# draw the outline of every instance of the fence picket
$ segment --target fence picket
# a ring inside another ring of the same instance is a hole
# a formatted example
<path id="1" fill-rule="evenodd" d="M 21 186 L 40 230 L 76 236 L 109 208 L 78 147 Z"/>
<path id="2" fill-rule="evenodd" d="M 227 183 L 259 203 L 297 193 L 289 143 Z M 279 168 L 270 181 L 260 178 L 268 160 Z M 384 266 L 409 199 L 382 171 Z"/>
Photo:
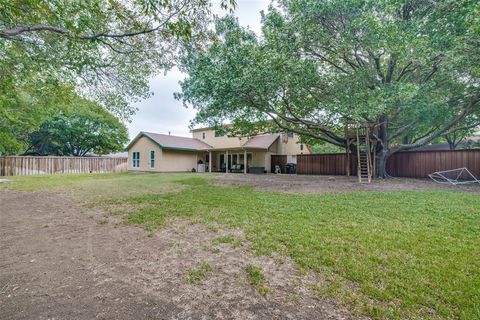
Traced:
<path id="1" fill-rule="evenodd" d="M 32 175 L 55 174 L 86 173 L 127 172 L 127 158 L 88 157 L 44 157 L 22 156 L 8 156 L 6 157 L 0 157 L 0 176 Z"/>
<path id="2" fill-rule="evenodd" d="M 399 152 L 390 157 L 387 163 L 387 172 L 391 175 L 396 177 L 427 178 L 429 174 L 438 171 L 467 167 L 475 176 L 480 177 L 480 149 L 473 149 L 471 150 L 420 151 L 413 151 Z M 297 156 L 297 174 L 330 175 L 346 175 L 347 158 L 346 154 L 303 154 Z M 287 155 L 271 155 L 271 172 L 274 172 L 275 165 L 279 165 L 283 173 L 284 172 L 287 159 Z M 350 173 L 354 176 L 357 172 L 356 159 L 356 155 L 351 155 Z"/>

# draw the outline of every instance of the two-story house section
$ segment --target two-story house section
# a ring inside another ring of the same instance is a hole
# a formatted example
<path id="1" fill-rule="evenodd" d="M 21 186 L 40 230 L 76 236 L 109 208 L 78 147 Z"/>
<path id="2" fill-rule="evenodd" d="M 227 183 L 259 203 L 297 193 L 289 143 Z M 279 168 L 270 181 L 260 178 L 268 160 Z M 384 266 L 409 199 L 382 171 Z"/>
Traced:
<path id="1" fill-rule="evenodd" d="M 227 136 L 223 130 L 217 130 L 213 128 L 202 128 L 192 130 L 192 137 L 188 138 L 147 132 L 140 132 L 130 143 L 127 147 L 129 159 L 129 170 L 133 171 L 172 172 L 183 172 L 188 171 L 213 172 L 262 173 L 270 172 L 271 166 L 271 155 L 278 154 L 287 155 L 288 162 L 296 162 L 296 154 L 310 154 L 310 149 L 305 145 L 299 142 L 299 138 L 296 134 L 290 133 L 258 135 L 250 137 Z"/>

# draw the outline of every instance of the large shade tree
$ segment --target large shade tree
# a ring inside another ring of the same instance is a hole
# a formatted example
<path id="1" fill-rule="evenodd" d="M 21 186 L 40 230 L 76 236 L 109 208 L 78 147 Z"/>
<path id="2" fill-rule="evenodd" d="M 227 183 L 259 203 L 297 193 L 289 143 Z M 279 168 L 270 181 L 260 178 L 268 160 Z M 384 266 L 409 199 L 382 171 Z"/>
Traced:
<path id="1" fill-rule="evenodd" d="M 0 99 L 3 103 L 4 108 L 0 110 L 0 155 L 21 154 L 25 153 L 41 155 L 55 154 L 53 155 L 69 154 L 61 150 L 60 141 L 85 140 L 84 145 L 91 144 L 86 138 L 92 135 L 97 135 L 97 148 L 85 148 L 89 152 L 102 153 L 120 150 L 128 138 L 124 124 L 99 104 L 93 101 L 80 97 L 71 86 L 53 81 L 41 83 L 26 80 L 25 86 L 18 87 L 16 92 L 0 91 Z M 57 138 L 48 128 L 53 128 L 52 124 L 58 125 L 55 130 L 59 133 Z M 74 128 L 67 132 L 68 121 Z M 81 151 L 70 154 L 80 155 Z M 77 133 L 77 138 L 72 136 Z"/>
<path id="2" fill-rule="evenodd" d="M 24 79 L 33 75 L 41 82 L 48 77 L 74 84 L 81 93 L 93 98 L 123 118 L 129 118 L 134 111 L 130 102 L 149 96 L 148 83 L 149 77 L 169 69 L 175 62 L 178 47 L 186 43 L 196 45 L 204 40 L 205 30 L 211 18 L 209 0 L 128 0 L 124 1 L 108 0 L 63 1 L 57 0 L 48 1 L 0 0 L 0 86 L 15 90 L 16 86 L 22 85 Z M 222 2 L 224 6 L 234 2 L 226 0 Z"/>
<path id="3" fill-rule="evenodd" d="M 342 126 L 347 122 L 369 123 L 375 126 L 377 133 L 374 137 L 376 141 L 377 176 L 386 177 L 385 165 L 388 158 L 396 152 L 421 146 L 462 126 L 462 122 L 478 113 L 480 97 L 479 53 L 478 2 L 466 0 L 442 2 L 430 1 L 406 1 L 354 0 L 350 1 L 280 0 L 280 8 L 271 8 L 263 20 L 263 37 L 259 39 L 251 32 L 241 28 L 233 18 L 218 20 L 216 27 L 216 40 L 203 50 L 191 49 L 186 52 L 182 66 L 189 76 L 182 84 L 182 93 L 176 96 L 199 110 L 195 123 L 217 124 L 232 120 L 238 130 L 287 130 L 296 132 L 304 136 L 340 146 L 346 145 Z"/>
<path id="4" fill-rule="evenodd" d="M 85 0 L 79 1 L 43 0 L 0 0 L 0 156 L 25 152 L 29 134 L 37 129 L 49 117 L 77 105 L 71 101 L 79 94 L 97 102 L 122 120 L 129 120 L 135 111 L 132 102 L 149 96 L 148 79 L 156 74 L 170 69 L 177 61 L 178 48 L 185 45 L 196 46 L 205 41 L 207 26 L 212 18 L 209 0 Z M 234 8 L 234 0 L 222 0 L 223 8 Z"/>
<path id="5" fill-rule="evenodd" d="M 29 147 L 26 153 L 32 155 L 81 156 L 92 154 L 101 155 L 122 150 L 128 139 L 127 129 L 119 120 L 96 103 L 78 97 L 71 102 L 76 106 L 68 111 L 63 112 L 48 118 L 40 124 L 39 129 L 29 134 Z"/>

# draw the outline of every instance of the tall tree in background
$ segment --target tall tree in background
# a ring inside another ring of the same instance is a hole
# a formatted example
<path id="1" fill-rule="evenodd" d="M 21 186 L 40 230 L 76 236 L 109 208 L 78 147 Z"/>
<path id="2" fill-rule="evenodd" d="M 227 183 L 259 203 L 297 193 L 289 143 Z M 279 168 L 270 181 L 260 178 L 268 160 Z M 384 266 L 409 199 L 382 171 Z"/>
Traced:
<path id="1" fill-rule="evenodd" d="M 128 139 L 127 129 L 120 121 L 96 103 L 81 98 L 77 98 L 72 103 L 76 106 L 73 110 L 61 113 L 45 120 L 40 126 L 39 130 L 30 133 L 29 138 L 30 145 L 26 154 L 43 155 L 72 156 L 84 156 L 90 153 L 101 155 L 122 150 Z"/>
<path id="2" fill-rule="evenodd" d="M 468 138 L 474 135 L 479 126 L 480 120 L 480 113 L 473 113 L 468 116 L 458 125 L 452 128 L 442 136 L 449 146 L 450 150 L 456 150 L 461 144 L 463 148 L 467 147 L 469 148 L 472 147 L 468 145 Z"/>
<path id="3" fill-rule="evenodd" d="M 28 145 L 28 138 L 30 133 L 38 129 L 41 123 L 59 113 L 68 111 L 76 107 L 74 101 L 79 97 L 74 93 L 74 88 L 70 85 L 66 85 L 53 80 L 38 81 L 32 78 L 27 78 L 22 80 L 22 85 L 17 85 L 12 88 L 8 85 L 4 86 L 0 86 L 0 155 L 6 155 L 24 153 Z"/>
<path id="4" fill-rule="evenodd" d="M 259 41 L 254 34 L 239 27 L 237 22 L 230 18 L 217 21 L 216 31 L 217 41 L 212 41 L 206 50 L 190 50 L 186 52 L 182 68 L 190 75 L 182 84 L 182 93 L 176 96 L 199 110 L 195 123 L 215 124 L 232 121 L 241 129 L 272 130 L 271 123 L 278 129 L 294 131 L 302 135 L 340 146 L 345 146 L 342 127 L 345 121 L 374 123 L 378 129 L 376 154 L 377 162 L 377 176 L 386 177 L 385 165 L 388 158 L 396 152 L 421 146 L 461 126 L 466 119 L 479 111 L 480 92 L 478 11 L 480 7 L 477 1 L 466 0 L 446 2 L 424 1 L 355 1 L 283 0 L 280 9 L 271 8 L 263 20 L 263 38 Z"/>
<path id="5" fill-rule="evenodd" d="M 18 92 L 14 92 L 9 95 L 7 91 L 0 99 L 4 102 L 4 116 L 0 118 L 0 154 L 21 154 L 26 153 L 42 155 L 54 154 L 59 155 L 78 155 L 82 152 L 64 152 L 59 142 L 64 141 L 69 142 L 65 146 L 75 139 L 79 141 L 85 140 L 84 145 L 90 144 L 87 137 L 98 136 L 96 144 L 99 148 L 83 148 L 101 154 L 121 150 L 128 137 L 125 126 L 120 120 L 109 112 L 102 106 L 97 103 L 81 97 L 74 92 L 74 87 L 55 82 L 41 84 L 28 81 L 26 86 L 17 88 Z M 49 128 L 54 130 L 49 132 Z"/>

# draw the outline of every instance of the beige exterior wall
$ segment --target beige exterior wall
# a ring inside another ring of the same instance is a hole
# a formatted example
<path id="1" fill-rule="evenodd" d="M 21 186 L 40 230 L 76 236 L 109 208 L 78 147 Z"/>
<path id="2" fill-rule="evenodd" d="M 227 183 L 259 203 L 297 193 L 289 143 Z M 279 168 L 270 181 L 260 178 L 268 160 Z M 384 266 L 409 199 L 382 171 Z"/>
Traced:
<path id="1" fill-rule="evenodd" d="M 196 159 L 197 153 L 189 151 L 181 151 L 166 149 L 161 149 L 157 144 L 147 137 L 143 136 L 134 143 L 128 151 L 128 171 L 151 172 L 182 172 L 191 171 L 192 168 L 196 168 L 197 158 Z M 140 167 L 136 168 L 133 167 L 133 152 L 140 152 Z M 155 150 L 155 164 L 154 168 L 150 168 L 150 151 Z"/>
<path id="2" fill-rule="evenodd" d="M 240 147 L 249 140 L 245 137 L 229 137 L 226 135 L 219 137 L 215 137 L 215 130 L 211 129 L 204 129 L 206 130 L 193 131 L 192 134 L 193 138 L 195 138 L 208 144 L 216 148 L 231 148 Z M 203 139 L 203 135 L 205 132 L 205 139 Z"/>
<path id="3" fill-rule="evenodd" d="M 161 163 L 162 153 L 162 149 L 155 143 L 150 139 L 144 136 L 135 142 L 135 143 L 128 151 L 128 170 L 135 171 L 148 171 L 155 172 L 159 171 L 159 164 Z M 133 167 L 133 152 L 140 152 L 140 167 L 136 168 Z M 155 151 L 155 167 L 152 169 L 149 164 L 150 160 L 150 153 L 151 149 Z"/>
<path id="4" fill-rule="evenodd" d="M 264 153 L 264 161 L 262 167 L 265 167 L 265 170 L 268 172 L 266 173 L 270 173 L 271 163 L 271 156 L 275 154 L 278 154 L 281 149 L 281 145 L 282 143 L 281 136 L 276 142 L 271 145 L 269 149 L 265 152 Z"/>
<path id="5" fill-rule="evenodd" d="M 215 137 L 215 130 L 207 128 L 205 129 L 192 132 L 192 137 L 200 140 L 216 148 L 233 148 L 240 147 L 249 140 L 247 137 L 227 137 L 226 135 L 221 137 Z M 293 138 L 286 135 L 288 134 L 281 134 L 279 140 L 276 144 L 277 148 L 276 150 L 268 150 L 272 152 L 279 154 L 289 155 L 306 154 L 310 154 L 310 152 L 306 145 L 303 145 L 303 150 L 301 150 L 301 144 L 299 140 L 299 136 L 297 134 L 293 134 Z M 203 139 L 203 134 L 205 134 L 205 139 Z"/>
<path id="6" fill-rule="evenodd" d="M 281 134 L 279 141 L 279 147 L 278 154 L 289 155 L 306 154 L 310 154 L 310 151 L 306 145 L 303 145 L 303 150 L 301 150 L 301 145 L 298 134 L 293 134 L 293 138 L 287 136 L 287 134 Z"/>
<path id="7" fill-rule="evenodd" d="M 265 161 L 267 152 L 261 151 L 253 151 L 252 158 L 252 162 L 251 166 L 254 167 L 265 167 Z"/>
<path id="8" fill-rule="evenodd" d="M 197 168 L 197 152 L 175 150 L 163 149 L 161 162 L 159 170 L 162 172 L 188 172 L 192 170 L 192 168 Z"/>

